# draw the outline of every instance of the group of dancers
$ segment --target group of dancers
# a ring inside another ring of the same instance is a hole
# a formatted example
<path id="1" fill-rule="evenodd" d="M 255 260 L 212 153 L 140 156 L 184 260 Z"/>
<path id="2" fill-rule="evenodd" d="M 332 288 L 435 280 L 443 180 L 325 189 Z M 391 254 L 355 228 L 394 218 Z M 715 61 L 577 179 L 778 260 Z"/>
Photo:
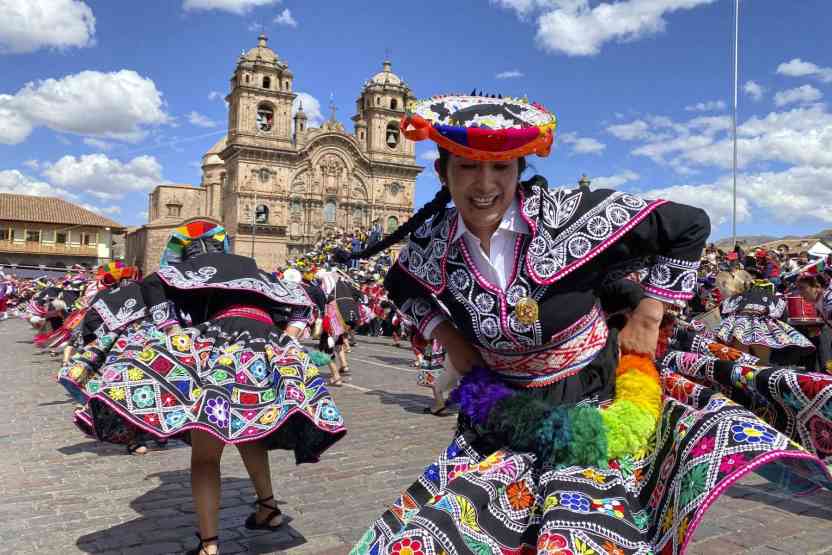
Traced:
<path id="1" fill-rule="evenodd" d="M 683 554 L 708 508 L 732 484 L 752 470 L 798 494 L 832 486 L 832 376 L 796 366 L 773 366 L 733 339 L 747 337 L 757 305 L 775 313 L 777 300 L 752 288 L 725 306 L 725 330 L 712 331 L 682 316 L 682 307 L 697 294 L 699 260 L 711 229 L 706 213 L 693 207 L 612 190 L 553 190 L 540 175 L 524 179 L 527 155 L 549 155 L 557 121 L 545 107 L 523 99 L 472 94 L 433 97 L 413 104 L 400 129 L 412 141 L 431 139 L 439 145 L 435 169 L 443 184 L 435 198 L 392 234 L 364 249 L 334 253 L 346 267 L 407 241 L 384 281 L 387 299 L 419 337 L 425 353 L 442 355 L 422 381 L 460 406 L 457 429 L 448 445 L 370 527 L 351 551 L 355 554 Z M 193 495 L 199 524 L 199 543 L 191 554 L 219 554 L 220 460 L 225 445 L 236 445 L 256 489 L 258 509 L 244 522 L 247 529 L 278 529 L 283 522 L 269 474 L 269 449 L 291 449 L 298 463 L 315 463 L 347 430 L 330 393 L 350 372 L 346 357 L 351 329 L 362 322 L 362 290 L 337 272 L 324 272 L 311 282 L 261 271 L 252 259 L 230 253 L 227 232 L 216 222 L 194 219 L 172 233 L 158 271 L 141 279 L 127 274 L 95 292 L 73 334 L 75 346 L 58 378 L 82 404 L 73 416 L 81 429 L 101 440 L 136 448 L 151 440 L 181 439 L 190 444 Z M 826 319 L 832 319 L 832 292 L 823 276 L 800 280 L 802 291 Z M 332 353 L 331 359 L 306 351 L 297 338 L 321 326 L 319 347 Z M 329 365 L 328 383 L 318 372 Z"/>

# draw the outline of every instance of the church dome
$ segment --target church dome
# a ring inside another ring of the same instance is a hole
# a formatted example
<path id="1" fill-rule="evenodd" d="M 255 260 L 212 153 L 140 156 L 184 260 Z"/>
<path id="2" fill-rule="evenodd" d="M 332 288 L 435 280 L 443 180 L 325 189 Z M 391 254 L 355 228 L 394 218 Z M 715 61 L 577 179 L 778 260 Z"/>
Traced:
<path id="1" fill-rule="evenodd" d="M 278 63 L 278 56 L 272 49 L 267 46 L 268 39 L 265 34 L 261 34 L 258 39 L 258 46 L 251 49 L 241 57 L 246 61 L 273 64 Z"/>
<path id="2" fill-rule="evenodd" d="M 227 136 L 224 136 L 208 151 L 203 155 L 202 162 L 203 167 L 214 165 L 220 165 L 224 164 L 223 160 L 218 155 L 227 147 Z"/>
<path id="3" fill-rule="evenodd" d="M 374 75 L 367 84 L 370 85 L 374 84 L 379 85 L 402 85 L 403 83 L 402 79 L 394 73 L 392 72 L 390 60 L 383 63 L 383 70 Z"/>

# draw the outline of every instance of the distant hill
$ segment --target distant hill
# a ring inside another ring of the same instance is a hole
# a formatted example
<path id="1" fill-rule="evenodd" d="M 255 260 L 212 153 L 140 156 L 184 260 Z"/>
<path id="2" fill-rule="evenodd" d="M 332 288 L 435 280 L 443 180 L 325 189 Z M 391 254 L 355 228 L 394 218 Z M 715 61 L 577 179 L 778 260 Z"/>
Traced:
<path id="1" fill-rule="evenodd" d="M 823 230 L 811 235 L 801 236 L 790 235 L 779 237 L 763 235 L 737 236 L 738 243 L 746 249 L 769 243 L 774 243 L 769 247 L 774 246 L 779 242 L 787 242 L 791 248 L 796 243 L 802 241 L 807 241 L 811 244 L 818 240 L 821 240 L 828 244 L 832 245 L 832 228 Z M 733 243 L 732 238 L 728 237 L 715 242 L 717 248 L 726 251 L 733 248 Z"/>

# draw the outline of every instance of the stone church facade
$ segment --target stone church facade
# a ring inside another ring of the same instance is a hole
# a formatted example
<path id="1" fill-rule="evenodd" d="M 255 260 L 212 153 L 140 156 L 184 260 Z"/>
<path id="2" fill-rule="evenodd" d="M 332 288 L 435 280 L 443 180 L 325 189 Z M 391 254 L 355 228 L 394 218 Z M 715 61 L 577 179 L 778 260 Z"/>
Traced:
<path id="1" fill-rule="evenodd" d="M 320 238 L 337 232 L 368 228 L 377 221 L 387 233 L 411 216 L 417 176 L 423 168 L 415 162 L 415 145 L 400 134 L 399 122 L 413 96 L 407 84 L 392 71 L 390 62 L 385 61 L 382 70 L 366 81 L 356 102 L 351 133 L 333 116 L 318 127 L 310 127 L 302 106 L 293 115 L 293 73 L 267 44 L 266 36 L 260 35 L 258 45 L 239 57 L 228 95 L 228 133 L 202 157 L 202 182 L 197 188 L 189 185 L 159 185 L 149 194 L 148 223 L 127 235 L 127 260 L 148 272 L 155 270 L 168 232 L 189 217 L 206 216 L 222 222 L 231 236 L 234 252 L 255 257 L 262 268 L 271 269 L 295 255 L 309 251 Z"/>

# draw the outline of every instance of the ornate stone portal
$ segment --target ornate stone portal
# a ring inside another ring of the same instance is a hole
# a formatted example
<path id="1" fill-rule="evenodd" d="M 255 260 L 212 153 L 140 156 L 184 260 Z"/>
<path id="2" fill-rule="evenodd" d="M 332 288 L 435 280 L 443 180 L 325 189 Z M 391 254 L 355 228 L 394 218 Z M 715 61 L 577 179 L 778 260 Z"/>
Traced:
<path id="1" fill-rule="evenodd" d="M 294 111 L 293 73 L 267 44 L 267 37 L 260 35 L 257 46 L 240 56 L 229 86 L 228 134 L 202 157 L 202 181 L 199 187 L 162 185 L 153 190 L 150 197 L 149 223 L 131 233 L 144 236 L 131 244 L 143 245 L 126 256 L 149 272 L 157 268 L 163 236 L 185 218 L 204 214 L 222 221 L 230 233 L 235 253 L 255 256 L 260 266 L 267 269 L 284 264 L 288 257 L 309 251 L 320 238 L 338 232 L 369 228 L 373 223 L 380 222 L 385 232 L 398 226 L 412 214 L 416 178 L 423 168 L 415 162 L 415 144 L 399 135 L 399 122 L 408 103 L 415 99 L 408 85 L 392 71 L 390 62 L 385 61 L 381 71 L 365 82 L 356 101 L 356 115 L 352 117 L 353 133 L 348 133 L 334 115 L 312 128 L 301 104 Z M 176 219 L 167 208 L 173 195 L 183 199 L 182 189 L 187 189 L 189 201 L 198 190 L 199 202 L 183 202 Z"/>

